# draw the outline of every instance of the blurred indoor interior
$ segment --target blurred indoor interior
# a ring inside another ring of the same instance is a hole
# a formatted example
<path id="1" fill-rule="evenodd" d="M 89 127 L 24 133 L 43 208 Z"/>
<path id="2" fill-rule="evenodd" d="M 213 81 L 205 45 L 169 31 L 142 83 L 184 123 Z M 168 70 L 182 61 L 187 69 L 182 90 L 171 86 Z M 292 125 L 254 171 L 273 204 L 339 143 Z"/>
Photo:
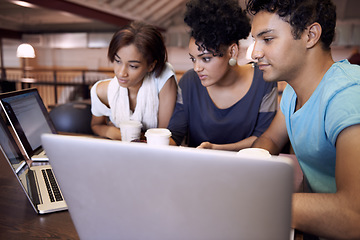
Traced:
<path id="1" fill-rule="evenodd" d="M 94 82 L 112 75 L 112 69 L 107 57 L 107 49 L 111 36 L 117 29 L 133 20 L 142 20 L 158 27 L 162 32 L 165 38 L 170 62 L 174 67 L 179 77 L 185 71 L 192 67 L 187 50 L 189 37 L 188 30 L 183 21 L 183 16 L 186 0 L 59 0 L 27 0 L 23 1 L 7 0 L 0 0 L 0 33 L 1 71 L 2 91 L 34 86 L 38 88 L 47 106 L 72 101 L 78 98 L 87 98 L 86 93 L 89 86 Z M 332 47 L 334 60 L 349 58 L 355 46 L 360 46 L 360 0 L 333 0 L 337 7 L 338 19 L 336 33 L 336 39 Z M 17 47 L 24 42 L 32 45 L 35 51 L 35 58 L 27 58 L 17 57 Z M 247 40 L 241 41 L 241 55 L 238 64 L 245 64 L 250 60 L 246 58 L 246 51 L 252 40 L 249 36 Z M 40 90 L 40 84 L 44 83 L 43 89 L 52 87 L 54 81 L 61 84 L 54 90 Z M 78 88 L 85 92 L 83 96 L 77 96 Z M 245 7 L 245 0 L 239 0 L 241 6 Z"/>

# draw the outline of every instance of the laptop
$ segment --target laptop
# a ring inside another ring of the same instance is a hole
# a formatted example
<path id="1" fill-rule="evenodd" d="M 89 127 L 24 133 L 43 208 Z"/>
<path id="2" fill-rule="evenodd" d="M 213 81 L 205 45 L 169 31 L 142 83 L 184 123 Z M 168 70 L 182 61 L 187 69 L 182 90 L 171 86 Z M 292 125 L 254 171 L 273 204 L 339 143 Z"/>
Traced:
<path id="1" fill-rule="evenodd" d="M 51 167 L 50 165 L 41 165 L 29 167 L 24 158 L 9 129 L 2 117 L 0 117 L 0 151 L 8 162 L 22 187 L 35 212 L 39 214 L 43 214 L 58 211 L 66 210 L 67 206 L 65 201 L 59 188 Z"/>
<path id="2" fill-rule="evenodd" d="M 266 239 L 289 240 L 291 224 L 291 203 L 293 188 L 293 167 L 290 159 L 278 156 L 256 157 L 244 157 L 233 152 L 170 146 L 156 146 L 143 143 L 129 143 L 111 140 L 64 135 L 44 134 L 41 139 L 68 205 L 69 211 L 80 239 L 117 239 L 196 240 Z"/>
<path id="3" fill-rule="evenodd" d="M 0 103 L 18 139 L 19 144 L 27 158 L 33 161 L 49 161 L 41 144 L 41 134 L 46 133 L 57 133 L 53 123 L 50 118 L 47 110 L 36 88 L 30 88 L 32 89 L 27 89 L 0 94 Z"/>

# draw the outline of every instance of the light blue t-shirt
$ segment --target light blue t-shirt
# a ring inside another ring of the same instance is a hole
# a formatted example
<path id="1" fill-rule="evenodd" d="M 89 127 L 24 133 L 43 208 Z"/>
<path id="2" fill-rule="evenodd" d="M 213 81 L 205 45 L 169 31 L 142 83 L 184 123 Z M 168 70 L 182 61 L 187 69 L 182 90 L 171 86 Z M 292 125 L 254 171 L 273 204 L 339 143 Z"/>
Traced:
<path id="1" fill-rule="evenodd" d="M 314 192 L 327 193 L 332 193 L 336 192 L 335 172 L 336 154 L 336 141 L 339 133 L 345 128 L 356 124 L 360 124 L 360 66 L 356 65 L 351 65 L 346 59 L 333 64 L 331 68 L 327 71 L 319 85 L 306 103 L 299 110 L 295 112 L 296 101 L 297 97 L 292 87 L 288 84 L 283 93 L 280 105 L 282 111 L 285 116 L 287 130 L 292 146 L 304 174 L 309 184 L 310 189 Z"/>

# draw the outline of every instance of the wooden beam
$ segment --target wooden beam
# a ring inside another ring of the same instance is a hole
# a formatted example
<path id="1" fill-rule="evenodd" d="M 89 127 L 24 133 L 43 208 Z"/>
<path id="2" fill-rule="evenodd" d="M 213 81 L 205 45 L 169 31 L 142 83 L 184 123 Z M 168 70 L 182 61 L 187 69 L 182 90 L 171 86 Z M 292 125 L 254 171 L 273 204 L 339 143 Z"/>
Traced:
<path id="1" fill-rule="evenodd" d="M 0 28 L 0 38 L 5 38 L 16 39 L 20 39 L 22 38 L 22 34 L 21 32 L 5 29 Z"/>
<path id="2" fill-rule="evenodd" d="M 67 12 L 87 18 L 94 19 L 121 27 L 131 22 L 133 20 L 107 13 L 91 8 L 71 2 L 67 1 L 59 0 L 23 0 L 25 1 L 38 6 L 50 9 L 58 10 Z"/>

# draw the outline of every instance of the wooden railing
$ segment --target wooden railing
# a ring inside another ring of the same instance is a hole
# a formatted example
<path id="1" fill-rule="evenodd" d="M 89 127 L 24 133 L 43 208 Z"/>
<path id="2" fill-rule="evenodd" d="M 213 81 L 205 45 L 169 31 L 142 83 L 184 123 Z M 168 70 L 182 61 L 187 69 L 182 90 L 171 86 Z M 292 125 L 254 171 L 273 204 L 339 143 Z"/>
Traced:
<path id="1" fill-rule="evenodd" d="M 47 108 L 48 107 L 73 101 L 89 99 L 90 95 L 90 87 L 97 81 L 103 79 L 111 78 L 115 75 L 112 70 L 96 70 L 74 69 L 32 69 L 10 68 L 1 69 L 0 92 L 4 92 L 18 90 L 33 87 L 37 88 Z"/>
<path id="2" fill-rule="evenodd" d="M 56 105 L 74 101 L 82 100 L 90 98 L 90 87 L 97 81 L 103 79 L 112 78 L 114 74 L 113 70 L 98 70 L 76 69 L 35 69 L 29 68 L 25 69 L 19 68 L 0 68 L 0 93 L 34 87 L 37 88 L 44 102 L 45 106 L 49 108 Z M 177 80 L 180 79 L 184 72 L 176 72 Z"/>

